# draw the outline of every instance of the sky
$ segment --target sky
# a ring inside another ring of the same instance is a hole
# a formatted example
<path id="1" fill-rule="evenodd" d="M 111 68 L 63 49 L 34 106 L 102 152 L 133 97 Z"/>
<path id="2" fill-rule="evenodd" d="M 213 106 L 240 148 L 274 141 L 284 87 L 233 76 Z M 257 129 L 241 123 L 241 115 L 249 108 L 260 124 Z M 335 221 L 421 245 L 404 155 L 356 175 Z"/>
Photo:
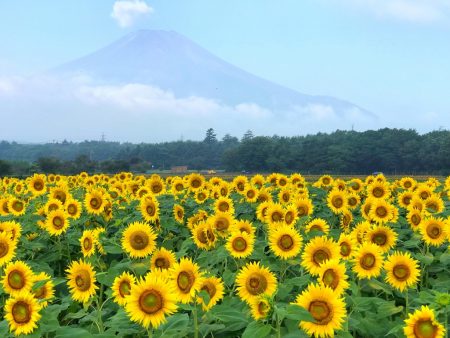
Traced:
<path id="1" fill-rule="evenodd" d="M 159 29 L 176 31 L 191 39 L 217 56 L 249 72 L 303 93 L 333 96 L 356 104 L 376 114 L 379 118 L 374 127 L 414 128 L 421 132 L 450 127 L 450 94 L 450 0 L 245 0 L 212 1 L 208 0 L 100 0 L 67 0 L 61 1 L 39 0 L 0 1 L 0 114 L 16 104 L 10 97 L 5 104 L 5 97 L 20 83 L 26 82 L 49 69 L 92 52 L 137 29 Z M 49 141 L 39 134 L 20 135 L 17 129 L 0 130 L 0 138 L 22 141 Z M 94 138 L 102 132 L 96 128 L 91 134 L 67 134 L 74 139 Z M 17 115 L 17 111 L 12 111 L 2 119 Z M 63 133 L 51 135 L 47 137 L 61 138 Z M 21 120 L 10 118 L 11 124 Z M 125 132 L 120 140 L 128 137 Z M 165 140 L 161 137 L 154 140 Z"/>

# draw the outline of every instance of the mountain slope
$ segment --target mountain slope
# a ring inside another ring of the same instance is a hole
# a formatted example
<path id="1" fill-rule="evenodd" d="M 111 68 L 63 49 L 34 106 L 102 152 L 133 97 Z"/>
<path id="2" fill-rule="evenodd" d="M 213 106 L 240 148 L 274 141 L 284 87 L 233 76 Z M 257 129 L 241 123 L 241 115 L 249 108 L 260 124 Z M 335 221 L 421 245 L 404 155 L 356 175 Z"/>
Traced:
<path id="1" fill-rule="evenodd" d="M 99 84 L 110 85 L 135 83 L 149 85 L 168 91 L 173 92 L 176 97 L 184 97 L 197 96 L 215 100 L 226 105 L 237 105 L 243 103 L 252 103 L 275 112 L 280 112 L 310 106 L 323 106 L 332 108 L 337 115 L 356 110 L 360 114 L 370 116 L 370 113 L 348 102 L 331 97 L 306 95 L 263 79 L 249 73 L 222 60 L 178 33 L 158 30 L 141 30 L 130 34 L 91 54 L 63 65 L 54 69 L 52 73 L 60 75 L 86 75 L 93 79 Z"/>

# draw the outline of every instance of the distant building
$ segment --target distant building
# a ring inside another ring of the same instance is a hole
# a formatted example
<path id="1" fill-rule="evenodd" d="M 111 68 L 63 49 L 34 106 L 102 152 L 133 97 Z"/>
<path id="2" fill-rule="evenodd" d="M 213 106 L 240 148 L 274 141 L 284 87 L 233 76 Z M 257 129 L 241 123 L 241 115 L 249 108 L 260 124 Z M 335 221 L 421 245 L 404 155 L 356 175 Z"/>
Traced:
<path id="1" fill-rule="evenodd" d="M 188 171 L 188 167 L 186 166 L 174 166 L 172 167 L 171 168 L 171 173 L 184 173 Z"/>

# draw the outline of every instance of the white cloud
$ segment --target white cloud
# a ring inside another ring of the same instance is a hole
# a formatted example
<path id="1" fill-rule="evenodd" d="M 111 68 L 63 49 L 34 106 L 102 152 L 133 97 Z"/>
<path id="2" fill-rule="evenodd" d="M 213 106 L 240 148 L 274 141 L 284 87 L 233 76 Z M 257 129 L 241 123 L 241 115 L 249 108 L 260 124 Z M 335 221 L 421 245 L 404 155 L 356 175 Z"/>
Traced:
<path id="1" fill-rule="evenodd" d="M 112 18 L 114 18 L 121 27 L 128 27 L 132 25 L 139 17 L 153 13 L 153 8 L 148 5 L 145 1 L 139 0 L 116 0 L 113 6 L 113 10 L 111 14 Z"/>
<path id="2" fill-rule="evenodd" d="M 339 3 L 343 3 L 358 8 L 369 11 L 378 17 L 383 18 L 388 18 L 417 23 L 430 23 L 450 19 L 450 0 L 339 0 Z"/>

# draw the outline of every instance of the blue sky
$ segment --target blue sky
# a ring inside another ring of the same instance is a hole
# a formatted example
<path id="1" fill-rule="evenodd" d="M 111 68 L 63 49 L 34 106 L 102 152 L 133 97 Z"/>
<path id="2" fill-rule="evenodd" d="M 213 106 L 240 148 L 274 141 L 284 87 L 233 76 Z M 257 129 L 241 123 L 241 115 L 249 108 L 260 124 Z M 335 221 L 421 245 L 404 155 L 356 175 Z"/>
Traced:
<path id="1" fill-rule="evenodd" d="M 232 0 L 222 1 L 200 0 L 129 0 L 146 5 L 129 18 L 112 17 L 113 7 L 116 1 L 68 0 L 60 1 L 38 0 L 0 1 L 0 77 L 38 73 L 96 50 L 129 32 L 141 28 L 174 30 L 186 36 L 225 60 L 255 74 L 304 93 L 330 95 L 353 102 L 377 114 L 386 121 L 386 126 L 414 128 L 424 131 L 450 126 L 450 97 L 448 90 L 450 79 L 450 0 L 282 0 Z"/>

